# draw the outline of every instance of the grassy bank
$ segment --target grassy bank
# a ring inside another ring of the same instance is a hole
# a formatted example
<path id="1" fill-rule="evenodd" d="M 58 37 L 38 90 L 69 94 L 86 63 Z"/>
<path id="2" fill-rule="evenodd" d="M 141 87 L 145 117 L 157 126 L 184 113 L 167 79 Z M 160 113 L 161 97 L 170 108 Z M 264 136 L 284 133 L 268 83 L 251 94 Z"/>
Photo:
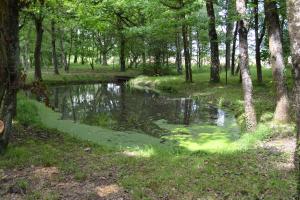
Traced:
<path id="1" fill-rule="evenodd" d="M 203 134 L 198 137 L 182 137 L 173 138 L 178 142 L 163 144 L 159 139 L 133 132 L 124 133 L 97 127 L 80 124 L 75 124 L 71 121 L 59 119 L 59 115 L 43 105 L 27 98 L 23 95 L 19 95 L 18 113 L 13 141 L 5 155 L 0 156 L 0 195 L 7 199 L 17 198 L 26 199 L 152 199 L 280 199 L 293 199 L 296 192 L 296 183 L 295 174 L 291 161 L 293 151 L 265 145 L 256 145 L 258 141 L 272 137 L 278 133 L 272 131 L 270 120 L 274 107 L 270 100 L 275 98 L 271 84 L 270 73 L 265 71 L 265 86 L 255 85 L 255 104 L 261 123 L 256 133 L 245 133 L 236 140 L 230 140 L 222 135 L 222 129 L 213 129 L 215 134 Z M 194 73 L 194 84 L 185 84 L 182 76 L 152 77 L 138 77 L 129 83 L 131 87 L 175 93 L 179 95 L 197 97 L 214 104 L 225 105 L 232 109 L 242 120 L 243 106 L 241 87 L 236 76 L 229 80 L 228 85 L 220 84 L 209 84 L 208 79 L 208 72 Z M 190 127 L 190 129 L 202 132 L 213 127 Z M 161 121 L 159 125 L 171 131 L 175 128 Z"/>
<path id="2" fill-rule="evenodd" d="M 128 70 L 125 72 L 120 72 L 119 69 L 108 67 L 110 66 L 104 66 L 98 67 L 93 70 L 87 66 L 77 65 L 72 64 L 68 73 L 61 69 L 59 75 L 54 75 L 54 69 L 48 68 L 42 70 L 43 82 L 48 85 L 54 85 L 73 84 L 90 83 L 105 82 L 114 81 L 115 77 L 120 76 L 130 77 L 133 78 L 141 74 L 141 72 L 136 70 Z M 27 73 L 27 78 L 26 83 L 31 84 L 34 80 L 34 70 L 30 69 Z"/>
<path id="3" fill-rule="evenodd" d="M 128 84 L 133 88 L 145 90 L 151 90 L 164 93 L 171 93 L 184 96 L 188 96 L 202 100 L 206 102 L 221 106 L 224 106 L 234 111 L 235 115 L 239 117 L 240 123 L 243 123 L 244 103 L 242 90 L 242 86 L 240 82 L 239 76 L 234 76 L 228 75 L 228 83 L 225 85 L 225 72 L 221 73 L 221 83 L 216 84 L 209 82 L 210 71 L 206 70 L 202 70 L 196 69 L 193 74 L 193 83 L 185 83 L 184 76 L 172 76 L 156 77 L 140 76 L 131 80 Z M 264 79 L 263 84 L 258 84 L 256 80 L 255 71 L 251 71 L 254 89 L 253 94 L 255 108 L 257 113 L 258 121 L 263 122 L 270 121 L 274 112 L 276 103 L 275 90 L 273 84 L 271 69 L 263 69 L 263 76 Z M 290 75 L 288 78 L 288 85 L 291 92 L 292 83 Z"/>

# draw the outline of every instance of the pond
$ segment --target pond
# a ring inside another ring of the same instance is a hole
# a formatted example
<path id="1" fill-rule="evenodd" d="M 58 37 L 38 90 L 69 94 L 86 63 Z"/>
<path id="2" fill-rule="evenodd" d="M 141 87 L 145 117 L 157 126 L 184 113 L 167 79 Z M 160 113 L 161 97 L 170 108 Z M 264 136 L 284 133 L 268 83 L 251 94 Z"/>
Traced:
<path id="1" fill-rule="evenodd" d="M 178 97 L 166 95 L 160 95 L 152 92 L 129 89 L 126 84 L 108 83 L 100 83 L 102 84 L 78 85 L 74 85 L 50 87 L 50 103 L 56 112 L 61 113 L 61 119 L 66 119 L 89 125 L 99 126 L 119 131 L 136 131 L 140 133 L 158 137 L 175 134 L 180 134 L 185 135 L 194 132 L 207 132 L 212 134 L 218 129 L 222 130 L 226 129 L 231 139 L 238 138 L 240 131 L 235 118 L 231 112 L 223 110 L 213 105 L 189 98 Z"/>

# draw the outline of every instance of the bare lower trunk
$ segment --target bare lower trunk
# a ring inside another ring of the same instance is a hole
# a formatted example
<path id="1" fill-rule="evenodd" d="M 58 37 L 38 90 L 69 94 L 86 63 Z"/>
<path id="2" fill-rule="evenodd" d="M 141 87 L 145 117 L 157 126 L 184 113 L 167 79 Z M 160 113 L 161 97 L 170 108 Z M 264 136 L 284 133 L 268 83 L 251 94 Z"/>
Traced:
<path id="1" fill-rule="evenodd" d="M 61 62 L 65 71 L 68 72 L 69 68 L 68 70 L 68 67 L 67 61 L 66 54 L 64 46 L 64 32 L 62 29 L 61 31 L 60 43 L 61 49 Z"/>
<path id="2" fill-rule="evenodd" d="M 257 79 L 258 83 L 262 83 L 262 74 L 261 57 L 260 46 L 261 44 L 259 42 L 259 24 L 258 5 L 258 0 L 254 0 L 255 8 L 254 6 L 255 23 L 255 49 L 256 55 L 255 53 L 256 61 L 257 75 Z"/>
<path id="3" fill-rule="evenodd" d="M 177 70 L 178 74 L 182 74 L 182 57 L 181 50 L 182 52 L 181 47 L 181 38 L 180 34 L 181 36 L 180 32 L 177 32 L 176 35 L 176 62 Z"/>
<path id="4" fill-rule="evenodd" d="M 240 65 L 241 71 L 242 81 L 244 96 L 245 118 L 246 125 L 246 129 L 249 131 L 253 131 L 256 129 L 257 123 L 256 119 L 256 115 L 253 103 L 253 89 L 252 82 L 250 74 L 249 68 L 248 41 L 247 36 L 248 32 L 247 23 L 244 19 L 240 19 L 238 23 L 239 23 L 239 27 L 238 31 L 239 35 L 239 41 L 240 61 Z M 246 0 L 237 0 L 236 3 L 237 10 L 239 15 L 243 18 L 247 15 L 246 8 Z"/>
<path id="5" fill-rule="evenodd" d="M 234 33 L 233 42 L 232 54 L 231 61 L 231 75 L 235 75 L 235 60 L 236 48 L 236 44 L 238 32 L 238 22 L 236 22 L 236 25 Z"/>
<path id="6" fill-rule="evenodd" d="M 125 42 L 126 44 L 124 33 L 121 33 L 120 36 L 120 70 L 121 72 L 125 72 L 126 70 L 125 49 Z"/>
<path id="7" fill-rule="evenodd" d="M 0 154 L 7 147 L 12 130 L 12 119 L 14 116 L 16 108 L 16 97 L 18 86 L 18 72 L 17 68 L 19 63 L 19 39 L 18 35 L 19 31 L 19 9 L 17 0 L 4 1 L 0 1 L 0 15 L 1 17 L 0 24 L 0 86 L 1 97 L 0 105 L 0 119 L 4 122 L 5 128 L 3 133 L 0 133 Z"/>
<path id="8" fill-rule="evenodd" d="M 55 23 L 53 19 L 51 22 L 51 28 L 52 44 L 52 59 L 54 67 L 54 73 L 58 75 L 59 74 L 58 67 L 58 63 L 56 49 L 56 34 Z"/>
<path id="9" fill-rule="evenodd" d="M 107 58 L 107 52 L 103 52 L 102 57 L 103 58 L 102 63 L 105 67 L 106 66 L 108 65 Z"/>
<path id="10" fill-rule="evenodd" d="M 268 30 L 269 40 L 270 60 L 272 67 L 273 75 L 273 79 L 275 83 L 277 99 L 276 110 L 275 109 L 274 119 L 275 121 L 284 122 L 288 122 L 289 116 L 289 105 L 287 88 L 285 80 L 284 71 L 285 66 L 284 65 L 283 51 L 282 47 L 280 26 L 279 19 L 279 15 L 278 15 L 276 2 L 271 0 L 265 0 L 265 9 L 267 26 Z"/>
<path id="11" fill-rule="evenodd" d="M 215 14 L 214 13 L 213 0 L 207 0 L 206 3 L 207 13 L 209 17 L 209 32 L 211 51 L 211 70 L 210 81 L 214 82 L 216 83 L 220 81 L 220 77 L 219 73 L 220 67 L 219 55 L 218 40 L 218 36 L 216 30 Z"/>
<path id="12" fill-rule="evenodd" d="M 227 81 L 227 72 L 230 68 L 231 54 L 231 47 L 232 37 L 233 25 L 231 21 L 232 19 L 230 18 L 231 14 L 230 12 L 232 5 L 232 0 L 226 0 L 227 11 L 226 26 L 226 67 L 226 83 Z"/>
<path id="13" fill-rule="evenodd" d="M 186 79 L 185 77 L 186 82 L 191 83 L 192 81 L 192 75 L 191 62 L 191 58 L 189 50 L 190 50 L 189 46 L 188 33 L 188 28 L 184 23 L 182 26 L 183 43 L 184 49 L 185 65 L 185 71 Z"/>
<path id="14" fill-rule="evenodd" d="M 296 133 L 297 144 L 295 156 L 295 164 L 296 168 L 298 171 L 298 199 L 300 199 L 300 171 L 299 173 L 300 167 L 300 133 L 300 50 L 299 52 L 300 46 L 300 36 L 299 32 L 300 28 L 300 19 L 299 15 L 300 11 L 300 0 L 289 0 L 288 3 L 289 28 L 290 41 L 291 45 L 292 60 L 294 72 L 295 72 L 294 77 L 294 95 L 296 106 L 296 115 L 297 135 Z"/>
<path id="15" fill-rule="evenodd" d="M 41 51 L 43 35 L 44 30 L 43 29 L 43 18 L 41 17 L 35 17 L 35 22 L 36 34 L 36 38 L 35 49 L 34 56 L 35 74 L 35 79 L 36 81 L 40 81 L 42 80 L 41 65 Z"/>

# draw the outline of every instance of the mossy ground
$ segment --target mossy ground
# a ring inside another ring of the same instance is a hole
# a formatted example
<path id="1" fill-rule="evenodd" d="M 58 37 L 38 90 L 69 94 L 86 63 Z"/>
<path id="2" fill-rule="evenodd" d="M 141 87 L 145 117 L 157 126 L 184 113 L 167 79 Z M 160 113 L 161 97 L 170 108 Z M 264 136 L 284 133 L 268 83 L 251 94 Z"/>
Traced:
<path id="1" fill-rule="evenodd" d="M 81 125 L 66 121 L 58 122 L 57 116 L 39 104 L 33 103 L 21 96 L 20 101 L 18 121 L 16 127 L 15 136 L 5 155 L 0 156 L 0 192 L 6 199 L 10 199 L 13 191 L 11 188 L 19 188 L 15 194 L 22 199 L 115 199 L 119 198 L 128 199 L 294 199 L 296 192 L 296 183 L 294 168 L 283 167 L 290 163 L 291 151 L 280 151 L 256 145 L 257 141 L 272 137 L 274 133 L 270 127 L 268 113 L 273 113 L 274 105 L 274 96 L 269 72 L 265 71 L 265 82 L 263 86 L 255 85 L 254 95 L 256 108 L 261 124 L 256 133 L 245 133 L 239 140 L 238 145 L 225 145 L 221 150 L 208 152 L 207 148 L 190 151 L 186 148 L 162 147 L 158 139 L 140 138 L 134 133 L 123 139 L 109 130 Z M 208 79 L 209 72 L 194 73 L 194 84 L 185 84 L 182 76 L 154 77 L 140 77 L 131 81 L 129 84 L 145 88 L 161 90 L 200 98 L 213 103 L 225 104 L 239 116 L 243 114 L 241 85 L 236 77 L 230 78 L 228 85 L 220 84 L 209 84 Z M 54 168 L 58 170 L 53 179 L 40 178 L 39 185 L 32 180 L 33 172 L 38 168 Z M 90 137 L 91 143 L 76 139 L 71 136 L 78 138 L 93 132 L 101 133 L 101 137 L 96 138 Z M 104 197 L 99 192 L 99 187 L 117 185 L 117 189 L 110 189 L 111 193 Z M 72 190 L 64 185 L 75 185 Z M 79 189 L 85 184 L 90 188 Z M 74 192 L 73 197 L 68 191 Z M 38 118 L 30 117 L 38 115 Z M 137 144 L 130 148 L 132 144 Z M 65 134 L 60 132 L 69 132 Z"/>

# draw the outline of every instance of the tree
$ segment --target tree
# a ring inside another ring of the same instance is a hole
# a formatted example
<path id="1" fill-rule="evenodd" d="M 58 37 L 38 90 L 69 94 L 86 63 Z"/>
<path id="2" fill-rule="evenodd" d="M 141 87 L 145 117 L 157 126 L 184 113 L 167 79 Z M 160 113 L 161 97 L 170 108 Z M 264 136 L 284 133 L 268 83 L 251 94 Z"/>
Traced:
<path id="1" fill-rule="evenodd" d="M 233 14 L 232 13 L 232 7 L 233 1 L 231 0 L 226 0 L 226 15 L 227 13 L 226 22 L 226 43 L 225 41 L 226 47 L 226 62 L 225 66 L 226 70 L 226 84 L 227 82 L 227 72 L 230 68 L 231 60 L 231 46 L 232 40 L 233 24 L 232 19 L 231 19 Z M 233 48 L 235 48 L 234 46 Z"/>
<path id="2" fill-rule="evenodd" d="M 263 79 L 262 74 L 261 55 L 261 45 L 265 32 L 265 23 L 263 23 L 263 27 L 260 36 L 259 33 L 259 5 L 258 0 L 254 0 L 254 8 L 255 26 L 255 49 L 256 61 L 257 75 L 257 79 L 258 83 L 262 83 Z"/>
<path id="3" fill-rule="evenodd" d="M 220 68 L 219 53 L 218 40 L 218 36 L 216 31 L 216 27 L 215 16 L 214 11 L 213 0 L 206 0 L 206 3 L 207 13 L 209 17 L 209 32 L 211 51 L 211 74 L 210 81 L 214 82 L 216 83 L 220 81 L 220 77 L 219 72 Z"/>
<path id="4" fill-rule="evenodd" d="M 18 0 L 2 0 L 0 3 L 0 14 L 1 18 L 0 23 L 0 113 L 0 118 L 4 123 L 4 132 L 0 134 L 0 152 L 4 151 L 8 144 L 12 129 L 12 118 L 14 117 L 16 106 L 16 97 L 18 86 L 18 69 L 17 69 L 19 62 L 19 4 Z"/>
<path id="5" fill-rule="evenodd" d="M 287 87 L 285 82 L 284 69 L 284 62 L 282 44 L 281 37 L 281 33 L 279 19 L 277 8 L 276 1 L 270 0 L 265 0 L 264 4 L 265 6 L 265 12 L 268 32 L 269 40 L 270 60 L 272 67 L 273 74 L 273 78 L 275 83 L 277 100 L 276 108 L 274 116 L 274 120 L 280 122 L 287 122 L 289 117 L 288 111 L 289 109 L 289 105 Z"/>
<path id="6" fill-rule="evenodd" d="M 58 63 L 56 49 L 56 34 L 55 21 L 53 20 L 51 20 L 51 30 L 52 42 L 51 40 L 52 46 L 52 57 L 54 68 L 54 72 L 57 76 L 59 74 L 58 67 Z"/>
<path id="7" fill-rule="evenodd" d="M 240 64 L 244 97 L 245 116 L 246 128 L 249 131 L 253 131 L 256 129 L 257 123 L 256 119 L 256 115 L 253 103 L 253 89 L 252 82 L 249 69 L 249 63 L 248 58 L 249 60 L 248 49 L 248 22 L 246 21 L 247 9 L 246 4 L 246 0 L 236 0 L 236 8 L 240 18 L 238 22 L 239 45 L 240 57 Z"/>
<path id="8" fill-rule="evenodd" d="M 238 22 L 236 22 L 234 34 L 233 39 L 233 44 L 231 60 L 231 75 L 233 76 L 235 73 L 235 60 L 236 46 L 238 31 Z"/>
<path id="9" fill-rule="evenodd" d="M 44 11 L 45 1 L 43 0 L 32 1 L 30 8 L 29 7 L 28 12 L 32 17 L 34 21 L 36 33 L 35 46 L 34 57 L 35 75 L 35 79 L 36 81 L 40 81 L 42 80 L 41 63 L 41 52 L 43 36 L 44 31 L 43 27 L 44 15 Z"/>
<path id="10" fill-rule="evenodd" d="M 297 133 L 296 137 L 297 141 L 297 144 L 295 156 L 295 166 L 299 171 L 300 161 L 299 157 L 300 143 L 300 92 L 300 50 L 299 52 L 300 46 L 300 36 L 299 32 L 300 28 L 300 0 L 288 0 L 288 7 L 289 29 L 291 47 L 292 57 L 293 68 L 295 73 L 294 78 L 294 96 L 296 104 L 296 117 Z M 300 195 L 298 192 L 298 197 L 299 199 Z"/>

